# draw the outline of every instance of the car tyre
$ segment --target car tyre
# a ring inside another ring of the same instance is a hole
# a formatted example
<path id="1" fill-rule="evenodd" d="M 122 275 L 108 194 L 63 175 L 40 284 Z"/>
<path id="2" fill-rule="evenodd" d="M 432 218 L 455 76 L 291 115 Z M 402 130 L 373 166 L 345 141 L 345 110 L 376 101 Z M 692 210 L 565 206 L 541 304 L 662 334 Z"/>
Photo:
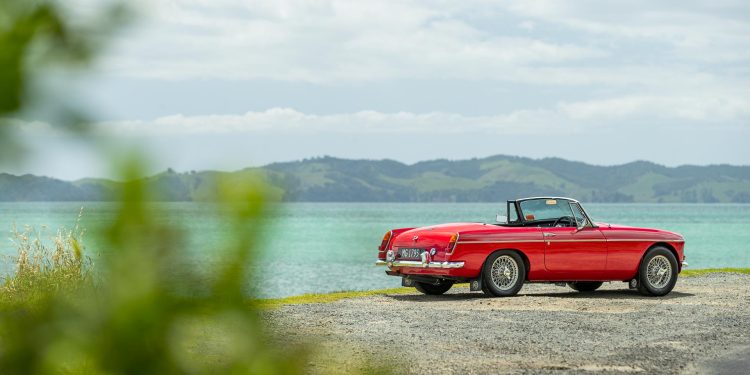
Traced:
<path id="1" fill-rule="evenodd" d="M 482 292 L 487 296 L 494 297 L 494 295 L 493 295 L 485 284 L 486 283 L 482 282 Z"/>
<path id="2" fill-rule="evenodd" d="M 524 261 L 516 251 L 502 250 L 491 254 L 487 259 L 482 269 L 483 291 L 491 296 L 503 297 L 516 295 L 521 289 L 526 279 L 526 270 Z"/>
<path id="3" fill-rule="evenodd" d="M 678 272 L 678 265 L 677 260 L 673 253 L 665 247 L 657 246 L 649 250 L 644 257 L 639 265 L 638 286 L 638 290 L 641 294 L 649 296 L 663 296 L 671 292 L 677 282 Z"/>
<path id="4" fill-rule="evenodd" d="M 448 281 L 444 280 L 439 284 L 435 285 L 435 284 L 424 283 L 420 282 L 415 282 L 415 288 L 420 292 L 426 295 L 441 295 L 445 293 L 450 290 L 454 283 L 453 281 Z"/>
<path id="5" fill-rule="evenodd" d="M 596 290 L 603 285 L 603 282 L 569 282 L 568 285 L 569 286 L 573 289 L 580 292 L 592 292 Z"/>

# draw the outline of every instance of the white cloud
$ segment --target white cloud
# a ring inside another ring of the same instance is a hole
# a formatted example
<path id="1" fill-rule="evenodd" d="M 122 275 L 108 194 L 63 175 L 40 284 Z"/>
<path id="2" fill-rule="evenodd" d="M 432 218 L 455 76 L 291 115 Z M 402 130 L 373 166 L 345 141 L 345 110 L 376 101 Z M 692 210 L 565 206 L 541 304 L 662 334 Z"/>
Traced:
<path id="1" fill-rule="evenodd" d="M 715 127 L 722 126 L 746 127 L 750 118 L 750 99 L 740 99 L 731 96 L 721 97 L 690 95 L 671 97 L 642 95 L 574 102 L 562 102 L 552 107 L 533 110 L 519 110 L 508 113 L 484 116 L 472 116 L 453 113 L 436 112 L 424 113 L 403 112 L 387 113 L 372 111 L 324 115 L 304 113 L 290 108 L 276 108 L 236 115 L 219 115 L 193 116 L 175 115 L 160 117 L 151 121 L 132 121 L 110 122 L 98 124 L 100 131 L 117 135 L 144 136 L 162 135 L 231 134 L 255 134 L 260 135 L 283 134 L 416 134 L 425 133 L 446 135 L 473 133 L 500 134 L 566 134 L 627 124 L 630 120 L 646 118 L 656 122 L 671 123 L 679 121 L 683 127 L 693 124 L 710 124 Z"/>
<path id="2" fill-rule="evenodd" d="M 601 120 L 624 119 L 637 117 L 655 120 L 662 120 L 666 119 L 712 123 L 721 122 L 727 123 L 737 121 L 742 125 L 747 126 L 747 122 L 750 118 L 750 100 L 731 96 L 725 97 L 701 96 L 681 96 L 669 97 L 649 95 L 638 95 L 625 97 L 562 104 L 558 107 L 568 118 L 576 120 Z"/>
<path id="3" fill-rule="evenodd" d="M 671 163 L 748 162 L 745 140 L 750 126 L 750 2 L 740 0 L 659 2 L 644 0 L 585 1 L 405 0 L 360 1 L 342 0 L 136 0 L 144 9 L 141 19 L 116 42 L 98 72 L 105 81 L 82 102 L 122 120 L 96 124 L 98 131 L 122 136 L 114 143 L 154 143 L 153 154 L 173 166 L 212 168 L 234 160 L 240 168 L 250 160 L 269 162 L 331 153 L 349 157 L 390 157 L 411 161 L 434 157 L 467 157 L 497 153 L 572 157 L 598 163 L 603 159 L 626 161 L 644 157 Z M 30 140 L 53 138 L 60 145 L 48 154 L 57 164 L 40 159 L 41 170 L 54 170 L 68 149 L 61 133 L 47 124 L 15 122 Z M 643 155 L 618 137 L 627 132 L 636 142 L 656 134 L 667 137 L 677 134 L 691 146 L 666 151 L 654 146 L 654 155 Z M 90 16 L 100 0 L 69 0 L 85 18 Z M 415 140 L 435 146 L 430 155 L 413 147 Z M 517 140 L 545 140 L 531 147 Z M 203 153 L 204 143 L 211 143 L 213 154 Z M 91 175 L 75 162 L 70 167 L 84 170 L 76 175 Z M 611 150 L 620 152 L 615 159 L 608 156 Z M 383 148 L 387 141 L 398 147 Z"/>
<path id="4" fill-rule="evenodd" d="M 267 134 L 397 134 L 427 132 L 438 134 L 452 134 L 468 132 L 483 132 L 517 134 L 524 134 L 546 131 L 552 114 L 547 111 L 518 111 L 503 115 L 483 116 L 468 116 L 452 113 L 418 113 L 406 112 L 386 113 L 375 111 L 363 111 L 352 113 L 320 115 L 303 113 L 289 108 L 273 108 L 265 111 L 250 112 L 240 115 L 225 115 L 191 116 L 176 115 L 161 117 L 151 121 L 131 121 L 106 123 L 100 124 L 101 131 L 122 135 L 174 135 L 197 134 L 240 134 L 244 133 Z"/>
<path id="5" fill-rule="evenodd" d="M 110 171 L 102 155 L 125 155 L 134 149 L 148 154 L 152 173 L 171 167 L 180 170 L 203 169 L 235 170 L 249 166 L 321 155 L 332 155 L 350 158 L 388 158 L 409 162 L 439 158 L 468 158 L 502 153 L 536 157 L 556 156 L 597 163 L 621 163 L 643 158 L 672 165 L 691 163 L 747 163 L 746 139 L 750 126 L 750 100 L 733 100 L 729 98 L 685 95 L 676 97 L 648 96 L 615 97 L 597 100 L 563 102 L 543 108 L 480 116 L 441 112 L 428 113 L 364 111 L 334 114 L 312 114 L 288 108 L 274 108 L 234 115 L 211 115 L 201 116 L 171 115 L 149 120 L 103 122 L 94 125 L 96 143 L 86 143 L 46 123 L 12 120 L 13 128 L 32 152 L 32 159 L 15 173 L 34 173 L 69 178 L 107 175 Z M 680 146 L 664 152 L 659 143 L 669 137 Z"/>
<path id="6" fill-rule="evenodd" d="M 387 80 L 456 80 L 521 84 L 543 87 L 562 86 L 619 90 L 619 96 L 676 96 L 688 92 L 708 92 L 730 89 L 747 96 L 748 73 L 737 68 L 750 61 L 750 25 L 747 21 L 750 3 L 730 0 L 715 6 L 700 2 L 605 1 L 495 1 L 469 2 L 456 0 L 355 2 L 346 0 L 318 0 L 250 1 L 160 0 L 143 2 L 145 20 L 118 42 L 103 69 L 108 73 L 150 80 L 217 80 L 230 81 L 267 80 L 332 85 L 365 84 Z"/>
<path id="7" fill-rule="evenodd" d="M 535 28 L 535 23 L 527 20 L 527 21 L 520 22 L 518 26 L 523 29 L 529 31 L 533 31 Z"/>
<path id="8" fill-rule="evenodd" d="M 157 79 L 267 79 L 327 83 L 407 78 L 429 78 L 508 79 L 508 71 L 521 66 L 544 65 L 590 60 L 606 57 L 609 51 L 566 41 L 552 41 L 502 33 L 484 29 L 463 18 L 463 14 L 476 9 L 458 2 L 423 2 L 385 1 L 373 2 L 329 1 L 209 2 L 190 0 L 161 0 L 147 7 L 152 18 L 143 31 L 128 35 L 121 43 L 121 48 L 109 61 L 110 68 L 125 74 Z"/>
<path id="9" fill-rule="evenodd" d="M 578 1 L 542 0 L 540 1 L 512 1 L 508 9 L 515 14 L 542 22 L 561 25 L 586 33 L 591 37 L 602 35 L 619 42 L 627 42 L 632 39 L 642 43 L 660 43 L 663 50 L 651 51 L 657 55 L 671 55 L 683 61 L 733 62 L 750 59 L 750 41 L 746 36 L 750 34 L 750 25 L 747 18 L 750 6 L 746 1 L 732 0 L 714 3 L 699 1 L 669 1 L 657 2 L 645 0 L 637 1 Z"/>

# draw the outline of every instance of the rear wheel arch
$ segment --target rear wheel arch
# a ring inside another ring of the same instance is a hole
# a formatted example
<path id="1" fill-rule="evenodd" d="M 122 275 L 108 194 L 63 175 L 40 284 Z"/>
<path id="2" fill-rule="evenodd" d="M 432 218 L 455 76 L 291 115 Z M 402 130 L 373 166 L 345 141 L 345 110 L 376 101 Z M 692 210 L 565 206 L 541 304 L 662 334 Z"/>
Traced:
<path id="1" fill-rule="evenodd" d="M 493 251 L 486 256 L 484 261 L 481 268 L 483 268 L 489 258 L 494 254 L 501 251 L 511 251 L 519 255 L 523 261 L 525 270 L 525 280 L 523 281 L 528 281 L 528 276 L 530 269 L 530 262 L 528 256 L 524 252 L 517 249 L 511 248 L 500 248 L 502 249 L 497 249 Z"/>
<path id="2" fill-rule="evenodd" d="M 526 274 L 526 267 L 523 253 L 515 249 L 499 249 L 488 255 L 483 264 L 481 274 L 482 291 L 490 297 L 506 297 L 515 296 L 522 288 L 527 279 Z M 518 263 L 524 263 L 523 266 Z"/>

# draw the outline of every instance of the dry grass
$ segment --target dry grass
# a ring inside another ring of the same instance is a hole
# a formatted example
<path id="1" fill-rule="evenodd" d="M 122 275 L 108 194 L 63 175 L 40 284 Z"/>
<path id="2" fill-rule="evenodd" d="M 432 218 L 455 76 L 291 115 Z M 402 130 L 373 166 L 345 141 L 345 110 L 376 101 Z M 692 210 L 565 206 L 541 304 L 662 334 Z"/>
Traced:
<path id="1" fill-rule="evenodd" d="M 45 236 L 46 227 L 37 228 L 26 225 L 21 231 L 14 225 L 11 239 L 18 254 L 12 258 L 16 270 L 4 279 L 0 300 L 5 304 L 32 304 L 40 298 L 53 294 L 74 292 L 84 286 L 90 286 L 93 281 L 93 262 L 84 252 L 83 240 L 84 232 L 79 225 L 80 216 L 72 230 L 61 228 L 52 236 Z"/>

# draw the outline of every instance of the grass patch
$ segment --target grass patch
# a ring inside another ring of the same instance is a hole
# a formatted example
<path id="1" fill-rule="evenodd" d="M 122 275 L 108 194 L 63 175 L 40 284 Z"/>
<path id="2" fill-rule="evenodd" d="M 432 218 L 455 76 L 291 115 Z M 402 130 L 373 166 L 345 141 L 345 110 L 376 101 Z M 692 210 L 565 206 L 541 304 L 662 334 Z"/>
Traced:
<path id="1" fill-rule="evenodd" d="M 308 294 L 272 299 L 261 299 L 254 301 L 258 306 L 264 308 L 272 308 L 284 305 L 302 304 L 329 303 L 344 299 L 391 294 L 407 294 L 416 292 L 414 288 L 400 287 L 394 288 L 365 291 L 347 291 L 318 294 Z"/>
<path id="2" fill-rule="evenodd" d="M 19 306 L 34 307 L 44 299 L 57 294 L 70 294 L 93 285 L 93 262 L 85 255 L 82 240 L 84 232 L 79 226 L 77 220 L 74 230 L 59 229 L 53 237 L 47 239 L 44 233 L 45 226 L 40 230 L 27 225 L 21 232 L 14 225 L 11 239 L 18 255 L 10 258 L 15 265 L 15 270 L 12 274 L 5 276 L 0 284 L 0 309 L 5 309 L 11 306 Z"/>
<path id="3" fill-rule="evenodd" d="M 328 303 L 335 302 L 343 299 L 363 297 L 392 294 L 407 294 L 416 292 L 414 288 L 400 287 L 396 288 L 362 291 L 347 291 L 317 294 L 309 294 L 272 299 L 260 299 L 253 301 L 257 306 L 263 308 L 276 308 L 284 305 L 305 304 Z M 701 276 L 713 273 L 729 273 L 750 274 L 750 268 L 713 268 L 709 269 L 683 270 L 680 274 L 681 277 L 694 277 Z M 469 285 L 467 283 L 460 283 L 453 286 Z"/>
<path id="4" fill-rule="evenodd" d="M 750 268 L 713 268 L 711 269 L 684 270 L 681 272 L 681 276 L 685 277 L 689 277 L 700 276 L 712 273 L 731 273 L 750 274 Z"/>
<path id="5" fill-rule="evenodd" d="M 329 303 L 344 299 L 382 295 L 396 294 L 398 295 L 414 293 L 416 292 L 415 288 L 409 287 L 399 287 L 393 288 L 363 291 L 345 291 L 328 293 L 314 294 L 308 294 L 272 299 L 259 299 L 254 301 L 256 305 L 262 308 L 271 308 L 285 305 L 302 304 Z M 457 283 L 452 287 L 468 286 L 468 283 Z"/>

